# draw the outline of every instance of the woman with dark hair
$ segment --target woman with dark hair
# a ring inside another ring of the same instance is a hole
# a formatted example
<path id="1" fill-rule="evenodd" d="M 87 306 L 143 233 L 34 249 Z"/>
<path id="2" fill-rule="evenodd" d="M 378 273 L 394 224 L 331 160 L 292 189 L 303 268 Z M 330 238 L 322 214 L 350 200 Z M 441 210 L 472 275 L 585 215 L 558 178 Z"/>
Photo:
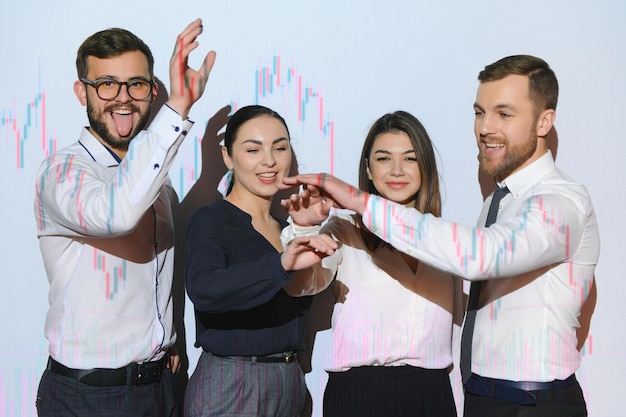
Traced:
<path id="1" fill-rule="evenodd" d="M 222 153 L 225 164 L 232 174 L 225 198 L 197 210 L 190 219 L 188 227 L 186 282 L 188 295 L 194 305 L 196 317 L 197 347 L 202 347 L 203 351 L 187 388 L 185 402 L 185 416 L 297 416 L 304 403 L 306 389 L 304 377 L 297 360 L 298 351 L 304 349 L 304 332 L 311 301 L 309 293 L 302 285 L 296 270 L 311 267 L 327 254 L 332 254 L 337 245 L 329 236 L 304 237 L 283 249 L 280 239 L 281 229 L 288 224 L 269 213 L 272 200 L 283 177 L 288 175 L 292 158 L 288 128 L 282 117 L 271 109 L 257 105 L 244 107 L 233 114 L 227 125 Z"/>
<path id="2" fill-rule="evenodd" d="M 324 395 L 324 417 L 377 416 L 456 416 L 456 409 L 448 373 L 452 364 L 452 348 L 453 319 L 460 323 L 462 294 L 459 279 L 432 268 L 395 249 L 365 228 L 359 215 L 340 214 L 331 217 L 319 232 L 333 236 L 341 245 L 334 255 L 324 259 L 321 263 L 336 277 L 333 285 L 336 301 L 332 316 L 332 347 L 325 368 L 329 376 Z M 435 154 L 429 136 L 420 122 L 408 112 L 398 111 L 383 116 L 372 125 L 363 145 L 359 169 L 359 189 L 439 217 L 442 210 Z M 310 198 L 309 190 L 282 202 L 294 219 L 292 226 L 283 231 L 283 241 L 287 242 L 295 236 L 314 234 L 312 223 L 299 224 L 295 217 L 306 205 L 302 201 Z M 308 211 L 318 210 L 322 204 L 315 205 L 311 199 Z"/>

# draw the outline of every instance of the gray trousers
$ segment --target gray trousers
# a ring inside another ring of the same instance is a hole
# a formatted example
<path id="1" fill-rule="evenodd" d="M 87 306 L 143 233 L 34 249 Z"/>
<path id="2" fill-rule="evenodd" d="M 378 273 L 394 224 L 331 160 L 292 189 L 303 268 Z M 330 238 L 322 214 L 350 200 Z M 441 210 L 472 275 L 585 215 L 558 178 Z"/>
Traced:
<path id="1" fill-rule="evenodd" d="M 203 352 L 189 381 L 185 395 L 184 415 L 188 417 L 206 417 L 210 416 L 229 417 L 267 417 L 271 416 L 282 417 L 292 417 L 299 416 L 303 406 L 306 392 L 304 375 L 297 361 L 293 363 L 266 363 L 219 357 Z"/>

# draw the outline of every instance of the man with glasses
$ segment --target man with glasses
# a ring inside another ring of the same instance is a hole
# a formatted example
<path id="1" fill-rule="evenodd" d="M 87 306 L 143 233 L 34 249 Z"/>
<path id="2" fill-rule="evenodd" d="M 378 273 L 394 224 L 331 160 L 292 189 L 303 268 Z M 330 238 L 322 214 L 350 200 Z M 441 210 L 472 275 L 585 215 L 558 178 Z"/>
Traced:
<path id="1" fill-rule="evenodd" d="M 116 28 L 100 31 L 87 38 L 78 49 L 76 63 L 79 80 L 74 83 L 74 91 L 81 104 L 87 108 L 89 126 L 83 129 L 77 142 L 45 159 L 37 175 L 35 209 L 39 242 L 45 268 L 50 285 L 45 335 L 49 342 L 49 360 L 39 385 L 37 407 L 39 416 L 67 415 L 82 416 L 178 416 L 181 410 L 173 376 L 181 364 L 173 346 L 176 339 L 172 310 L 173 247 L 174 235 L 171 207 L 175 194 L 169 183 L 168 170 L 180 145 L 194 123 L 187 119 L 191 107 L 201 96 L 215 59 L 215 52 L 209 52 L 197 72 L 187 66 L 188 55 L 198 46 L 196 39 L 202 32 L 202 22 L 197 18 L 178 36 L 170 64 L 170 97 L 147 128 L 151 106 L 157 94 L 151 51 L 145 43 L 128 31 Z"/>

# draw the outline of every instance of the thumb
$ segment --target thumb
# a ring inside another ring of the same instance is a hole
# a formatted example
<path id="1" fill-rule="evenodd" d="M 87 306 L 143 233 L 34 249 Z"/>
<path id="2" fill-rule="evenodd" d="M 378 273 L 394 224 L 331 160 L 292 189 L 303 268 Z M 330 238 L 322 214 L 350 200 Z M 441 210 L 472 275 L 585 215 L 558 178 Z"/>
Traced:
<path id="1" fill-rule="evenodd" d="M 214 51 L 210 51 L 206 56 L 200 69 L 199 72 L 205 80 L 207 80 L 211 72 L 215 62 L 216 58 L 216 52 Z"/>

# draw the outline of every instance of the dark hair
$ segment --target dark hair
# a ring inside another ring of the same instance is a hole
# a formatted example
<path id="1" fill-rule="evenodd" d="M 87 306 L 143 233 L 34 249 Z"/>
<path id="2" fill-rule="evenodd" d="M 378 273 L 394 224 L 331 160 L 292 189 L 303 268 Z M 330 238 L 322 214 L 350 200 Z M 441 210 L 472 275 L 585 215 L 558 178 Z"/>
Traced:
<path id="1" fill-rule="evenodd" d="M 231 116 L 226 126 L 224 138 L 224 145 L 227 150 L 228 155 L 232 155 L 232 146 L 236 139 L 238 132 L 242 125 L 248 121 L 261 116 L 267 116 L 272 117 L 280 121 L 287 131 L 288 139 L 290 138 L 289 130 L 285 121 L 281 115 L 275 111 L 267 107 L 259 105 L 248 105 L 240 108 Z M 234 178 L 232 178 L 227 190 L 226 195 L 230 194 L 234 183 Z"/>
<path id="2" fill-rule="evenodd" d="M 500 80 L 511 74 L 528 76 L 529 80 L 529 97 L 535 106 L 537 116 L 543 111 L 549 109 L 556 110 L 559 90 L 558 83 L 555 73 L 544 60 L 530 55 L 516 55 L 503 58 L 485 67 L 478 75 L 478 79 L 481 83 Z"/>
<path id="3" fill-rule="evenodd" d="M 402 111 L 382 115 L 371 127 L 366 137 L 361 154 L 359 165 L 359 188 L 371 194 L 380 195 L 373 183 L 368 177 L 367 172 L 371 150 L 378 136 L 385 133 L 405 133 L 409 138 L 416 156 L 421 178 L 421 186 L 416 195 L 416 208 L 423 213 L 430 213 L 436 216 L 441 216 L 441 198 L 439 184 L 439 175 L 437 169 L 434 147 L 426 130 L 419 120 L 410 113 Z M 364 227 L 361 227 L 364 240 L 370 250 L 376 249 L 382 242 Z M 361 216 L 357 216 L 358 223 L 362 226 Z"/>
<path id="4" fill-rule="evenodd" d="M 77 52 L 76 63 L 77 72 L 79 78 L 86 77 L 88 72 L 87 65 L 87 57 L 92 56 L 103 59 L 115 57 L 127 52 L 138 51 L 144 54 L 147 58 L 150 76 L 153 77 L 154 63 L 154 58 L 148 46 L 134 34 L 124 29 L 118 28 L 111 28 L 94 33 L 82 43 Z"/>

